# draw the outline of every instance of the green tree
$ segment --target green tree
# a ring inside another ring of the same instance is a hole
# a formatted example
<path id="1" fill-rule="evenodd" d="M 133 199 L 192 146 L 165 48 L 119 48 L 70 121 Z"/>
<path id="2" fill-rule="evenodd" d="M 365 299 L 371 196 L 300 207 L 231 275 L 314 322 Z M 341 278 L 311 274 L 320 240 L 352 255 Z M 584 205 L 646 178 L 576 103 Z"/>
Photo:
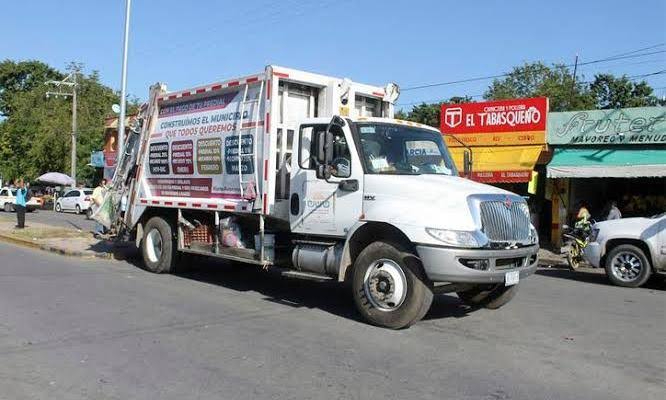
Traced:
<path id="1" fill-rule="evenodd" d="M 426 125 L 432 126 L 439 129 L 440 125 L 440 116 L 442 104 L 457 104 L 473 102 L 472 98 L 468 96 L 454 96 L 447 100 L 442 102 L 428 104 L 424 103 L 415 106 L 408 112 L 401 111 L 396 114 L 396 118 L 420 123 Z"/>
<path id="2" fill-rule="evenodd" d="M 607 109 L 633 107 L 655 106 L 660 104 L 659 99 L 653 95 L 653 89 L 644 81 L 635 83 L 626 76 L 617 77 L 611 74 L 598 74 L 590 85 L 590 90 L 595 100 L 597 109 Z"/>
<path id="3" fill-rule="evenodd" d="M 56 171 L 70 174 L 71 124 L 72 99 L 45 97 L 48 87 L 44 83 L 53 77 L 60 79 L 66 75 L 54 70 L 56 75 L 43 73 L 45 64 L 33 62 L 34 73 L 19 63 L 7 61 L 2 64 L 8 69 L 11 65 L 16 66 L 20 73 L 8 71 L 5 76 L 24 76 L 24 85 L 11 84 L 11 91 L 0 85 L 0 92 L 5 96 L 5 119 L 0 122 L 0 174 L 9 179 L 23 176 L 31 180 L 45 172 Z M 110 113 L 111 105 L 119 101 L 119 96 L 111 89 L 100 83 L 98 71 L 94 71 L 87 75 L 82 73 L 78 75 L 77 138 L 77 180 L 90 184 L 96 170 L 88 165 L 91 151 L 102 149 L 104 126 L 104 118 Z M 10 82 L 17 82 L 14 78 Z"/>
<path id="4" fill-rule="evenodd" d="M 542 97 L 549 97 L 550 111 L 564 111 L 594 108 L 594 99 L 580 76 L 574 83 L 573 75 L 565 65 L 557 64 L 550 67 L 540 62 L 535 62 L 516 67 L 505 77 L 494 80 L 484 95 L 486 100 L 497 100 L 517 98 Z"/>
<path id="5" fill-rule="evenodd" d="M 0 115 L 7 116 L 12 112 L 10 102 L 17 93 L 29 91 L 49 80 L 55 80 L 64 78 L 61 73 L 42 62 L 34 60 L 15 62 L 11 60 L 5 60 L 0 63 Z"/>

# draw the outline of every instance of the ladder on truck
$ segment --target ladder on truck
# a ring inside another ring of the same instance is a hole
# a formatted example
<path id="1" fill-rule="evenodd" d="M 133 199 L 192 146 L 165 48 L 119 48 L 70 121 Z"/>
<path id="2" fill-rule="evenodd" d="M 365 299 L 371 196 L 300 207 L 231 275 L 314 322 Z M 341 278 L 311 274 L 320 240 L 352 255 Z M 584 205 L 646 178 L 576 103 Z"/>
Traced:
<path id="1" fill-rule="evenodd" d="M 258 195 L 257 191 L 258 187 L 258 177 L 257 148 L 257 144 L 259 133 L 259 119 L 261 115 L 260 111 L 263 98 L 263 92 L 265 80 L 261 79 L 259 82 L 260 86 L 257 98 L 253 99 L 248 99 L 248 92 L 250 84 L 255 82 L 245 83 L 243 91 L 243 96 L 240 107 L 240 118 L 239 126 L 237 130 L 238 134 L 238 145 L 237 149 L 238 159 L 238 171 L 240 194 L 241 198 L 245 199 L 246 184 L 254 184 L 253 188 L 255 199 Z M 254 127 L 254 133 L 252 139 L 252 150 L 248 153 L 243 153 L 242 138 L 242 134 L 245 129 L 251 130 Z M 244 180 L 242 170 L 243 160 L 248 157 L 252 160 L 253 168 L 253 177 L 249 180 Z M 245 105 L 256 104 L 253 108 L 253 114 L 250 118 L 249 126 L 244 127 L 243 117 L 245 110 Z"/>
<path id="2" fill-rule="evenodd" d="M 128 167 L 136 166 L 136 174 L 134 178 L 130 180 L 129 186 L 125 187 L 123 183 L 127 181 L 129 169 L 116 177 L 114 174 L 114 188 L 120 183 L 117 190 L 121 190 L 123 194 L 127 195 L 127 208 L 123 219 L 123 223 L 128 224 L 133 218 L 134 208 L 138 200 L 137 195 L 138 192 L 137 187 L 141 181 L 148 143 L 153 126 L 156 121 L 158 112 L 158 102 L 159 96 L 163 94 L 166 88 L 163 84 L 158 83 L 151 86 L 147 107 L 139 112 L 139 118 L 142 122 L 141 129 L 138 134 L 138 140 L 136 140 L 132 149 L 126 148 L 135 152 L 136 156 L 135 164 Z M 118 169 L 115 173 L 118 174 Z M 116 181 L 119 178 L 120 182 Z"/>
<path id="3" fill-rule="evenodd" d="M 265 79 L 259 79 L 259 85 L 260 85 L 258 94 L 255 99 L 248 99 L 248 92 L 251 82 L 246 82 L 243 91 L 243 97 L 241 103 L 239 125 L 237 130 L 238 134 L 238 145 L 237 149 L 238 159 L 238 172 L 240 193 L 241 199 L 245 199 L 245 185 L 248 184 L 254 185 L 254 198 L 249 200 L 253 200 L 253 211 L 258 208 L 256 199 L 258 196 L 263 203 L 264 197 L 258 193 L 258 172 L 257 145 L 259 134 L 259 119 L 261 116 L 261 105 L 264 98 L 263 93 L 265 83 Z M 265 265 L 265 248 L 264 250 L 265 224 L 264 215 L 260 212 L 259 219 L 259 227 L 260 245 L 259 262 Z M 242 144 L 242 134 L 244 129 L 250 130 L 254 127 L 254 133 L 252 139 L 252 151 L 248 153 L 243 153 Z M 242 166 L 243 160 L 247 157 L 251 157 L 253 168 L 253 178 L 249 180 L 243 180 Z M 243 127 L 243 117 L 245 110 L 245 106 L 254 104 L 253 111 L 254 116 L 250 116 L 250 125 L 246 128 Z M 267 190 L 266 186 L 261 189 Z"/>

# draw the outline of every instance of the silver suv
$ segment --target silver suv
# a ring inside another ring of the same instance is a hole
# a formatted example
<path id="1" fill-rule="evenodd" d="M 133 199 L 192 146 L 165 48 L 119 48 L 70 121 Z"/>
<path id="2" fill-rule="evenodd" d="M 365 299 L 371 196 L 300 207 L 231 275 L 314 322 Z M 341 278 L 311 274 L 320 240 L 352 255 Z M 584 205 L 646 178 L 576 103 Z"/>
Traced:
<path id="1" fill-rule="evenodd" d="M 631 218 L 605 221 L 597 223 L 593 226 L 589 244 L 584 251 L 584 255 L 587 261 L 595 267 L 604 267 L 611 282 L 619 286 L 636 287 L 643 285 L 653 273 L 657 274 L 666 275 L 666 212 L 649 218 Z"/>

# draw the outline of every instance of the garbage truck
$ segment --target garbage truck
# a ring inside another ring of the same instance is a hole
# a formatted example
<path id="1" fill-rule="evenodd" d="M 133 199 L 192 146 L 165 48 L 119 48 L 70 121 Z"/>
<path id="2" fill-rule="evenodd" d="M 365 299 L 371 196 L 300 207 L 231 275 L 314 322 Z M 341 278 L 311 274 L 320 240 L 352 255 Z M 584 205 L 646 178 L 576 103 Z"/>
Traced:
<path id="1" fill-rule="evenodd" d="M 272 269 L 287 277 L 346 284 L 363 319 L 378 326 L 396 329 L 412 326 L 428 312 L 435 294 L 456 293 L 462 301 L 474 307 L 498 308 L 513 298 L 521 281 L 536 271 L 539 240 L 523 197 L 463 178 L 454 164 L 440 132 L 432 127 L 392 118 L 400 87 L 393 83 L 378 87 L 349 80 L 271 65 L 259 73 L 173 92 L 160 82 L 150 87 L 149 99 L 131 126 L 109 191 L 94 217 L 120 239 L 134 241 L 141 252 L 146 271 L 171 274 L 205 256 Z"/>

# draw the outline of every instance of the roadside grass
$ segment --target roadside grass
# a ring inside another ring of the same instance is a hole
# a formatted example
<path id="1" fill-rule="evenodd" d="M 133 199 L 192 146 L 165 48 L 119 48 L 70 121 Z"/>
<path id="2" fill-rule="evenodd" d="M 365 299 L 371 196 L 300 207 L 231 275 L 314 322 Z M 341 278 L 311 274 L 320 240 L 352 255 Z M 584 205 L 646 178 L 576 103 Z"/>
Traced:
<path id="1" fill-rule="evenodd" d="M 19 239 L 30 240 L 52 239 L 57 238 L 67 239 L 68 238 L 76 238 L 89 237 L 91 233 L 83 231 L 63 228 L 47 227 L 29 227 L 29 226 L 24 229 L 16 229 L 14 228 L 1 232 L 7 234 Z"/>

